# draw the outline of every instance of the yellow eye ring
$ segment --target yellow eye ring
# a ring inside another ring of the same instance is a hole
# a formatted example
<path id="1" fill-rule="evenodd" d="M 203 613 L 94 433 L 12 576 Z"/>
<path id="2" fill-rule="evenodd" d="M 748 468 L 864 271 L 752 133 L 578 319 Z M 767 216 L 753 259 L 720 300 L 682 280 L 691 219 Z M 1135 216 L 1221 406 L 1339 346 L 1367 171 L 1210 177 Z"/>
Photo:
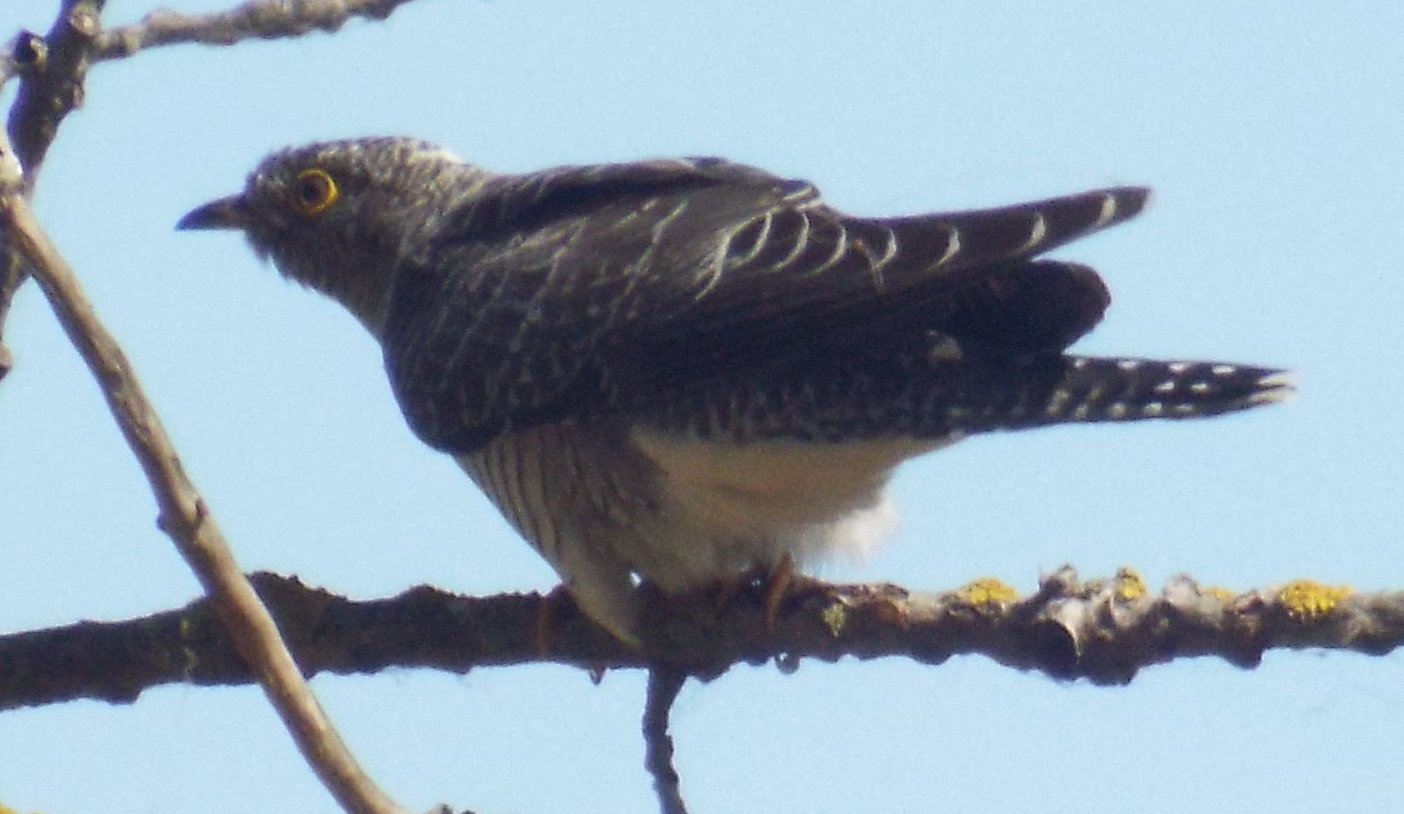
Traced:
<path id="1" fill-rule="evenodd" d="M 329 208 L 339 198 L 339 191 L 333 177 L 323 169 L 313 168 L 301 171 L 296 177 L 293 188 L 292 204 L 301 214 L 309 216 L 317 215 Z"/>

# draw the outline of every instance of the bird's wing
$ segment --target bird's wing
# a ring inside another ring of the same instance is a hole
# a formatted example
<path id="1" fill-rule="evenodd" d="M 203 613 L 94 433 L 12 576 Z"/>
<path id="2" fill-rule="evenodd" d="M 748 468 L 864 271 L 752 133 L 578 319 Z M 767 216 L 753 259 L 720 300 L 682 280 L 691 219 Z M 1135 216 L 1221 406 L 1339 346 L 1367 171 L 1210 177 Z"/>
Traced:
<path id="1" fill-rule="evenodd" d="M 1109 189 L 1005 208 L 885 219 L 853 218 L 825 205 L 814 186 L 712 158 L 561 169 L 501 179 L 445 217 L 436 238 L 400 270 L 384 341 L 391 378 L 411 425 L 428 444 L 456 451 L 473 449 L 506 429 L 645 403 L 672 390 L 862 349 L 863 353 L 906 352 L 934 332 L 992 353 L 1016 355 L 1059 351 L 1097 322 L 1108 302 L 1105 286 L 1089 268 L 1030 257 L 1136 214 L 1147 194 L 1136 188 Z"/>

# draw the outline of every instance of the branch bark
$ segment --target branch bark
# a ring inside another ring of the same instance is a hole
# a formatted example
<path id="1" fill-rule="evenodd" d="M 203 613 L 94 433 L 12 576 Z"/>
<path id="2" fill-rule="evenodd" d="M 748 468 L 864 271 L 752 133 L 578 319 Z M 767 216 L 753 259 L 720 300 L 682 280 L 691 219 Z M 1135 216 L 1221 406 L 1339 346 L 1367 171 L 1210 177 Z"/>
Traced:
<path id="1" fill-rule="evenodd" d="M 254 0 L 225 12 L 202 15 L 186 15 L 168 10 L 157 10 L 146 16 L 140 23 L 113 28 L 103 32 L 96 42 L 95 60 L 123 59 L 149 47 L 191 43 L 226 46 L 252 39 L 275 39 L 299 37 L 314 31 L 335 32 L 350 19 L 357 17 L 381 21 L 410 0 L 303 0 L 293 3 L 282 0 Z"/>
<path id="2" fill-rule="evenodd" d="M 1037 671 L 1059 680 L 1084 679 L 1099 685 L 1127 684 L 1143 668 L 1187 658 L 1214 656 L 1244 669 L 1256 667 L 1267 649 L 1332 649 L 1379 655 L 1404 645 L 1404 592 L 1360 593 L 1305 582 L 1233 595 L 1178 576 L 1153 595 L 1129 571 L 1112 579 L 1082 581 L 1067 568 L 1046 576 L 1037 592 L 1021 598 L 996 582 L 980 582 L 942 593 L 914 593 L 893 585 L 816 585 L 787 600 L 770 627 L 762 588 L 742 591 L 720 607 L 711 596 L 671 602 L 650 594 L 646 654 L 623 647 L 569 605 L 531 593 L 469 598 L 424 586 L 381 600 L 355 601 L 266 572 L 252 578 L 305 673 L 370 674 L 391 668 L 420 667 L 465 674 L 474 668 L 552 662 L 591 671 L 675 665 L 690 676 L 710 681 L 737 664 L 774 662 L 788 670 L 808 659 L 901 657 L 937 665 L 956 655 L 980 655 L 1015 669 Z M 148 687 L 171 683 L 218 685 L 251 683 L 253 675 L 216 619 L 208 599 L 175 610 L 121 622 L 92 623 L 0 636 L 0 710 L 87 698 L 130 704 Z M 548 612 L 553 624 L 548 642 L 539 636 L 539 620 Z"/>
<path id="3" fill-rule="evenodd" d="M 668 731 L 670 711 L 687 678 L 686 672 L 667 665 L 656 665 L 650 669 L 646 701 L 642 724 L 646 750 L 645 765 L 653 779 L 661 814 L 687 814 L 687 809 L 681 793 L 679 776 L 673 764 L 673 743 Z"/>

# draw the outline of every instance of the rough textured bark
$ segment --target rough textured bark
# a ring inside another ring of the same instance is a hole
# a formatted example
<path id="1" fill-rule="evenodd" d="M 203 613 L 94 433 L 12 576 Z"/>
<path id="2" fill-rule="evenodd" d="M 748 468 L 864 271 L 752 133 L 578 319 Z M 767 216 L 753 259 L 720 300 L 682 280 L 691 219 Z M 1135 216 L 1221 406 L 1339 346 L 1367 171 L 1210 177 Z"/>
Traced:
<path id="1" fill-rule="evenodd" d="M 914 593 L 893 585 L 814 585 L 787 600 L 771 626 L 767 623 L 764 590 L 758 585 L 719 604 L 714 596 L 673 604 L 652 596 L 648 653 L 631 652 L 583 617 L 568 601 L 529 593 L 466 598 L 423 585 L 381 600 L 353 601 L 289 578 L 261 572 L 253 578 L 304 673 L 369 674 L 396 667 L 418 667 L 465 673 L 473 669 L 552 661 L 586 670 L 647 669 L 654 661 L 677 665 L 691 676 L 710 681 L 734 665 L 774 662 L 788 670 L 807 659 L 903 657 L 934 665 L 958 655 L 980 655 L 1016 669 L 1037 671 L 1060 680 L 1084 679 L 1102 685 L 1125 684 L 1145 667 L 1193 657 L 1216 657 L 1243 668 L 1256 667 L 1266 649 L 1320 648 L 1382 655 L 1404 644 L 1404 592 L 1361 593 L 1304 582 L 1238 594 L 1200 586 L 1186 576 L 1175 579 L 1154 595 L 1130 572 L 1112 579 L 1081 581 L 1067 568 L 1045 577 L 1039 591 L 1022 598 L 997 582 L 978 582 L 948 593 Z M 172 683 L 205 685 L 248 684 L 254 679 L 204 599 L 183 608 L 122 622 L 91 622 L 0 637 L 0 709 L 92 698 L 130 704 L 146 688 Z M 539 634 L 543 617 L 550 620 L 548 637 Z"/>

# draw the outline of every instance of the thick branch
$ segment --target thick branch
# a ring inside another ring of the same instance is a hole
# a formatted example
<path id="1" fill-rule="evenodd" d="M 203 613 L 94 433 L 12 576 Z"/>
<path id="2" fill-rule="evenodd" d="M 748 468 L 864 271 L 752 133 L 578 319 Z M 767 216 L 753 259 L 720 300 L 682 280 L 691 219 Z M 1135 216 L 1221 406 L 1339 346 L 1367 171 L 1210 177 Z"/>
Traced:
<path id="1" fill-rule="evenodd" d="M 25 171 L 24 194 L 32 193 L 40 168 L 64 118 L 83 103 L 83 87 L 94 40 L 101 28 L 100 15 L 106 0 L 64 0 L 52 28 L 41 42 L 28 33 L 21 33 L 12 44 L 12 57 L 20 69 L 22 81 L 7 121 L 7 128 L 16 153 Z M 21 50 L 26 50 L 30 59 L 19 59 Z"/>
<path id="2" fill-rule="evenodd" d="M 100 13 L 106 0 L 64 0 L 48 36 L 42 39 L 30 32 L 20 32 L 9 44 L 0 75 L 0 85 L 15 72 L 24 77 L 8 117 L 7 126 L 14 152 L 7 145 L 6 152 L 23 166 L 23 175 L 18 180 L 21 194 L 27 198 L 32 194 L 43 161 L 63 119 L 82 103 L 83 87 L 92 40 L 100 28 Z M 8 372 L 12 363 L 11 354 L 3 342 L 4 325 L 14 296 L 27 277 L 27 270 L 21 258 L 11 250 L 0 251 L 0 379 Z"/>
<path id="3" fill-rule="evenodd" d="M 936 665 L 955 655 L 979 654 L 1005 665 L 1066 680 L 1081 678 L 1100 684 L 1126 684 L 1141 668 L 1188 657 L 1215 656 L 1245 669 L 1257 666 L 1265 650 L 1319 648 L 1383 655 L 1404 643 L 1404 592 L 1350 594 L 1306 582 L 1236 595 L 1201 587 L 1188 577 L 1174 578 L 1158 595 L 1150 594 L 1132 577 L 1081 582 L 1069 568 L 1046 577 L 1037 593 L 1019 599 L 998 583 L 979 583 L 946 593 L 912 593 L 892 585 L 815 585 L 788 600 L 770 629 L 762 590 L 744 591 L 720 608 L 711 597 L 671 603 L 651 596 L 648 654 L 638 654 L 617 643 L 573 609 L 534 594 L 470 599 L 422 586 L 390 599 L 355 602 L 276 575 L 260 574 L 254 580 L 305 673 L 371 674 L 391 667 L 429 667 L 463 674 L 476 667 L 552 661 L 591 670 L 650 667 L 650 662 L 681 665 L 691 675 L 710 680 L 738 663 L 795 665 L 805 657 L 834 661 L 846 656 L 865 659 L 898 656 Z M 88 698 L 130 703 L 146 688 L 166 683 L 243 684 L 253 679 L 203 599 L 182 609 L 122 622 L 81 624 L 0 637 L 0 709 Z M 551 639 L 543 645 L 538 631 L 544 613 L 552 620 Z"/>

